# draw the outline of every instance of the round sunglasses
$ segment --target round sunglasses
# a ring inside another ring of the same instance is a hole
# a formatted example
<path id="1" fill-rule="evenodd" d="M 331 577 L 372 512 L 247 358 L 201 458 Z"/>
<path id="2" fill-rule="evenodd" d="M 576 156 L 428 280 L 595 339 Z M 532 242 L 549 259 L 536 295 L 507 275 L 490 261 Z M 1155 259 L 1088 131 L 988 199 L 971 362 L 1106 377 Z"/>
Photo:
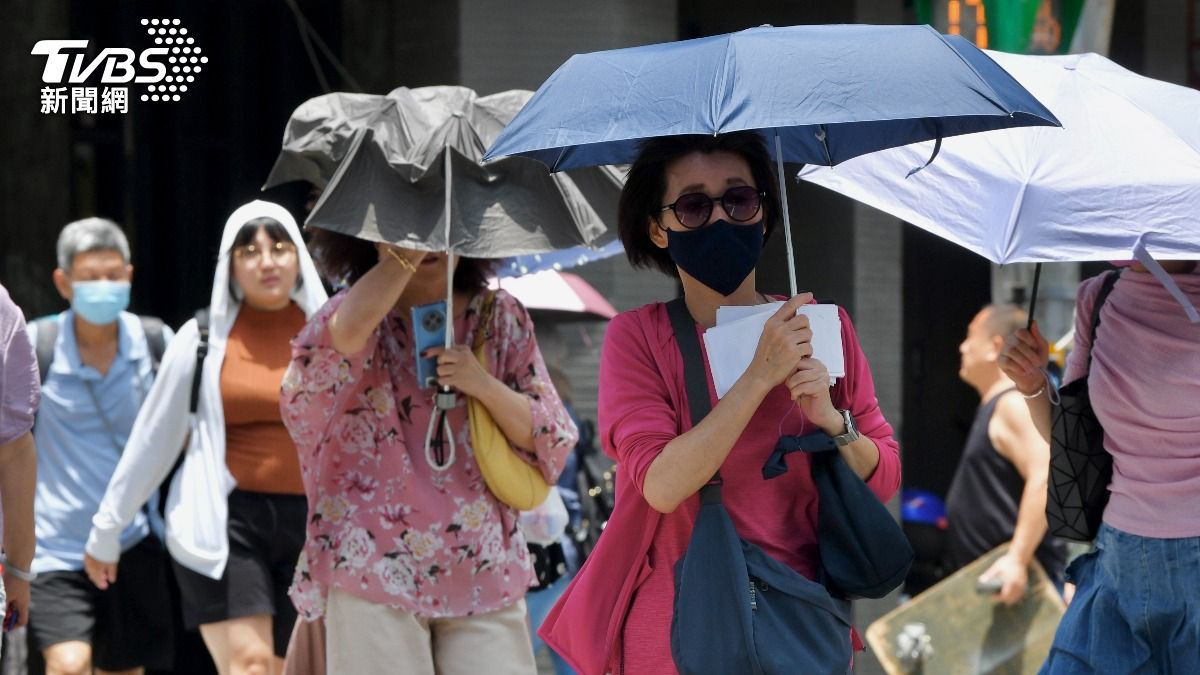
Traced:
<path id="1" fill-rule="evenodd" d="M 714 199 L 703 193 L 690 193 L 680 196 L 676 201 L 661 208 L 662 213 L 671 209 L 682 226 L 688 229 L 696 229 L 705 225 L 712 213 L 714 202 L 719 201 L 725 213 L 733 222 L 744 223 L 753 219 L 761 209 L 762 200 L 766 193 L 752 186 L 738 186 L 729 189 L 718 198 Z"/>

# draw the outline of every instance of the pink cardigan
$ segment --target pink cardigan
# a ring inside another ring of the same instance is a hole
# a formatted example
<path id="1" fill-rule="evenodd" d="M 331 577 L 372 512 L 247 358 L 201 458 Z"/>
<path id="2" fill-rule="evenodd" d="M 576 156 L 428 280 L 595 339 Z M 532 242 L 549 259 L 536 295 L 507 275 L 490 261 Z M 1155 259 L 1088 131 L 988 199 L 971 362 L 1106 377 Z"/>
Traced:
<path id="1" fill-rule="evenodd" d="M 657 303 L 621 314 L 612 321 L 606 335 L 600 370 L 599 422 L 602 448 L 619 463 L 616 507 L 599 544 L 543 624 L 539 634 L 581 674 L 596 675 L 622 661 L 636 671 L 674 671 L 668 646 L 673 597 L 673 567 L 685 550 L 699 506 L 695 495 L 669 515 L 652 510 L 641 494 L 648 467 L 669 441 L 690 428 L 682 363 L 665 305 Z M 788 454 L 789 473 L 767 482 L 761 478 L 761 467 L 781 434 L 799 434 L 814 431 L 780 385 L 766 398 L 722 467 L 725 502 L 739 534 L 810 577 L 819 562 L 816 541 L 817 500 L 806 455 Z M 878 405 L 869 368 L 847 313 L 839 309 L 847 373 L 833 390 L 834 405 L 852 410 L 861 432 L 874 440 L 880 451 L 879 465 L 867 482 L 882 502 L 892 498 L 900 483 L 898 444 Z M 710 397 L 717 400 L 709 372 Z"/>

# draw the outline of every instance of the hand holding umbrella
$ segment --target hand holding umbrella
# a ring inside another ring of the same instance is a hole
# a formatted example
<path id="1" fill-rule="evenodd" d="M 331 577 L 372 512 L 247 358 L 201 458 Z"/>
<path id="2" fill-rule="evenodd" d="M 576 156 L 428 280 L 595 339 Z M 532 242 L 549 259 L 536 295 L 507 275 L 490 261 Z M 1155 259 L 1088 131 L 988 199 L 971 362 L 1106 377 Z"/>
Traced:
<path id="1" fill-rule="evenodd" d="M 1030 328 L 1019 330 L 1006 338 L 1005 345 L 998 360 L 999 366 L 1014 383 L 1022 394 L 1028 396 L 1036 396 L 1047 383 L 1045 371 L 1049 358 L 1049 344 L 1041 334 L 1036 322 L 1032 322 Z"/>

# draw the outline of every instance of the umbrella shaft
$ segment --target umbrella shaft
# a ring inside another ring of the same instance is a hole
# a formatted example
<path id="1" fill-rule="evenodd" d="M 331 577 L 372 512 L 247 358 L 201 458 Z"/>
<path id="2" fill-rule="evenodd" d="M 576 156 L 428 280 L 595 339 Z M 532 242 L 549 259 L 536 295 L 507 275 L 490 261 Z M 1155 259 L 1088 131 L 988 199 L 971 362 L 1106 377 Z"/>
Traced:
<path id="1" fill-rule="evenodd" d="M 1037 263 L 1035 269 L 1034 281 L 1033 281 L 1030 299 L 1030 305 L 1028 315 L 1027 330 L 1031 330 L 1035 314 L 1038 291 L 1040 283 L 1040 277 L 1042 268 L 1041 263 Z"/>
<path id="2" fill-rule="evenodd" d="M 776 129 L 774 138 L 780 200 L 782 213 L 790 288 L 790 296 L 795 296 L 798 292 L 791 230 L 781 142 L 778 129 Z"/>
<path id="3" fill-rule="evenodd" d="M 445 194 L 444 209 L 447 261 L 447 316 L 445 336 L 445 347 L 449 350 L 453 345 L 453 329 L 454 321 L 453 292 L 454 264 L 451 243 L 451 210 L 452 170 L 450 145 L 445 146 Z"/>

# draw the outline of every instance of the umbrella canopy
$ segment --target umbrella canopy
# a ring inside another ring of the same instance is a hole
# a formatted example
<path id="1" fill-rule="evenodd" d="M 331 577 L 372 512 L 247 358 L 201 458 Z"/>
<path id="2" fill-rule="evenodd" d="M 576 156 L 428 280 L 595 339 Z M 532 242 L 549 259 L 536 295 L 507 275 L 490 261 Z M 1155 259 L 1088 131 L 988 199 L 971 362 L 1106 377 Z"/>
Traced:
<path id="1" fill-rule="evenodd" d="M 633 162 L 642 139 L 661 136 L 758 130 L 772 140 L 781 184 L 784 162 L 835 164 L 866 153 L 918 141 L 1019 126 L 1057 125 L 1055 117 L 988 57 L 962 37 L 941 35 L 928 26 L 833 25 L 829 26 L 760 27 L 721 36 L 571 56 L 541 87 L 497 139 L 484 159 L 521 155 L 539 160 L 553 171 L 587 166 Z M 789 214 L 785 199 L 782 212 L 792 295 L 797 291 Z"/>
<path id="2" fill-rule="evenodd" d="M 300 178 L 326 187 L 306 224 L 373 241 L 384 241 L 420 250 L 449 251 L 473 257 L 494 258 L 536 253 L 600 242 L 615 219 L 616 204 L 623 178 L 612 167 L 597 167 L 561 176 L 549 176 L 533 162 L 515 160 L 480 166 L 484 151 L 532 94 L 517 90 L 481 97 L 464 87 L 441 86 L 415 89 L 399 88 L 384 96 L 337 93 L 314 98 L 296 109 L 285 132 L 284 146 L 265 187 Z"/>
<path id="3" fill-rule="evenodd" d="M 554 171 L 584 166 L 631 163 L 641 140 L 656 136 L 762 130 L 780 135 L 783 161 L 832 165 L 869 152 L 919 141 L 1007 127 L 1058 124 L 1053 115 L 989 58 L 962 37 L 941 35 L 928 26 L 833 25 L 829 26 L 758 27 L 726 35 L 572 56 L 547 80 L 490 149 L 485 159 L 514 155 L 536 158 Z"/>
<path id="4" fill-rule="evenodd" d="M 997 263 L 1133 259 L 1139 240 L 1158 259 L 1200 259 L 1200 91 L 1139 76 L 1098 55 L 1032 56 L 992 53 L 988 54 L 1058 114 L 1064 129 L 1015 129 L 945 140 L 936 163 L 906 179 L 908 169 L 931 151 L 928 143 L 892 149 L 850 160 L 834 168 L 807 166 L 799 176 L 882 210 L 965 247 Z"/>
<path id="5" fill-rule="evenodd" d="M 618 313 L 607 299 L 586 281 L 577 275 L 547 270 L 512 278 L 499 278 L 492 281 L 491 288 L 501 288 L 510 293 L 532 312 L 545 312 L 561 318 L 597 319 L 610 320 Z"/>

